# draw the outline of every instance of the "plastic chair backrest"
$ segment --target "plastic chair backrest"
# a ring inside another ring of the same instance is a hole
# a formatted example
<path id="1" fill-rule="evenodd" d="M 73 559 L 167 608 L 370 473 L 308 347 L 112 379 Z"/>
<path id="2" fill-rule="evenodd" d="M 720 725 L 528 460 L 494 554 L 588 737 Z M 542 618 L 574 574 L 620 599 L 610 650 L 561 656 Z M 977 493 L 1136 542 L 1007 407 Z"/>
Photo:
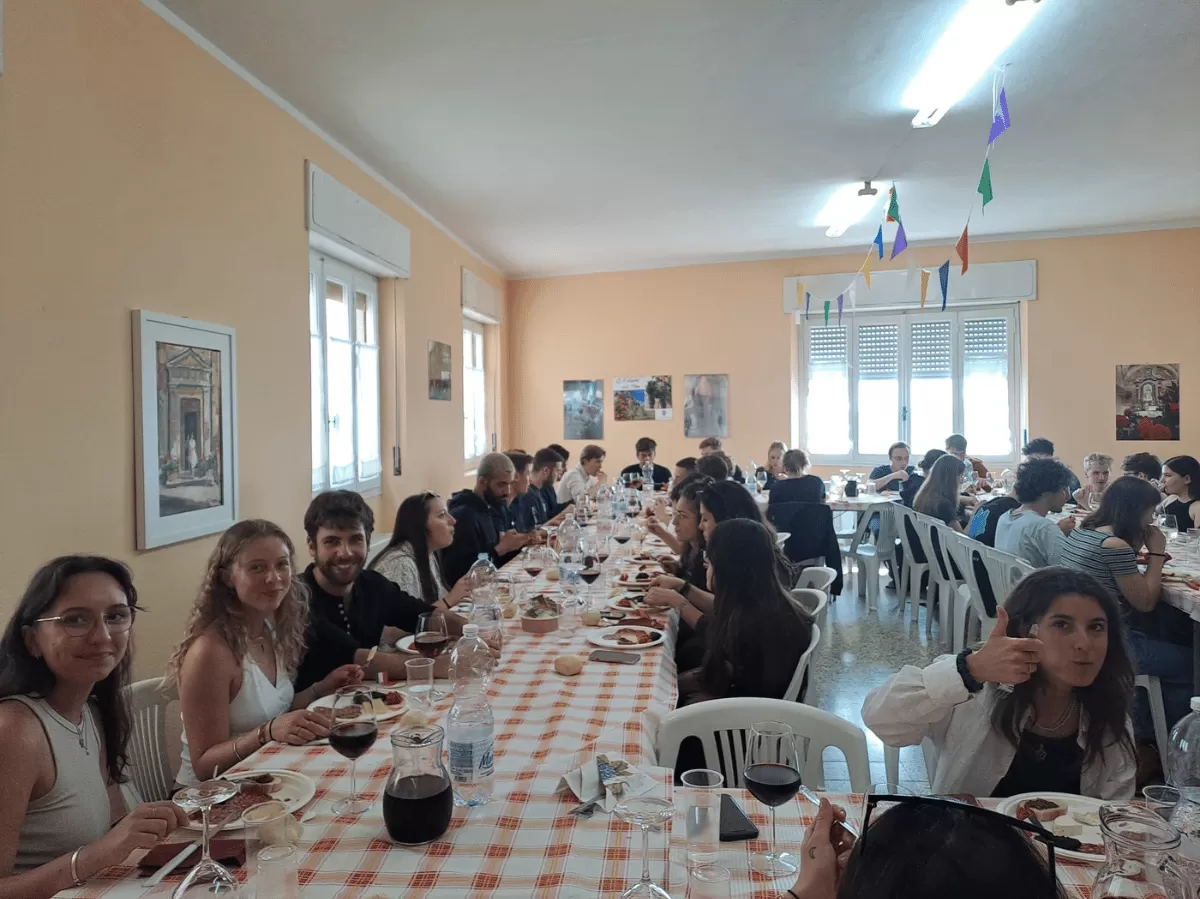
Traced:
<path id="1" fill-rule="evenodd" d="M 814 589 L 826 593 L 836 577 L 836 571 L 832 568 L 825 566 L 813 566 L 805 569 L 799 574 L 795 586 L 801 588 Z"/>
<path id="2" fill-rule="evenodd" d="M 166 718 L 168 705 L 178 697 L 176 690 L 163 691 L 163 678 L 150 678 L 133 683 L 128 688 L 132 722 L 132 730 L 129 743 L 129 773 L 138 792 L 144 801 L 158 801 L 170 798 L 174 782 L 174 772 L 167 745 Z"/>
<path id="3" fill-rule="evenodd" d="M 797 701 L 804 702 L 806 698 L 801 692 L 805 675 L 809 669 L 810 659 L 819 642 L 821 632 L 818 625 L 813 624 L 811 637 L 809 646 L 802 655 L 783 699 L 787 701 Z"/>
<path id="4" fill-rule="evenodd" d="M 901 517 L 901 525 L 897 529 L 906 558 L 916 563 L 923 564 L 927 562 L 915 524 L 917 514 L 907 507 L 897 506 L 896 513 Z"/>
<path id="5" fill-rule="evenodd" d="M 817 618 L 826 607 L 829 597 L 822 591 L 810 588 L 798 587 L 791 590 L 790 594 L 794 602 L 804 608 L 813 619 Z"/>
<path id="6" fill-rule="evenodd" d="M 804 783 L 815 789 L 823 786 L 823 750 L 830 746 L 838 748 L 846 759 L 853 792 L 869 791 L 871 780 L 865 735 L 861 728 L 830 713 L 802 703 L 754 697 L 734 697 L 700 702 L 671 712 L 662 721 L 657 734 L 658 764 L 663 767 L 674 768 L 683 739 L 693 736 L 698 738 L 704 750 L 705 766 L 722 772 L 728 788 L 742 788 L 749 731 L 753 724 L 764 721 L 777 721 L 789 725 L 797 737 L 800 768 Z"/>

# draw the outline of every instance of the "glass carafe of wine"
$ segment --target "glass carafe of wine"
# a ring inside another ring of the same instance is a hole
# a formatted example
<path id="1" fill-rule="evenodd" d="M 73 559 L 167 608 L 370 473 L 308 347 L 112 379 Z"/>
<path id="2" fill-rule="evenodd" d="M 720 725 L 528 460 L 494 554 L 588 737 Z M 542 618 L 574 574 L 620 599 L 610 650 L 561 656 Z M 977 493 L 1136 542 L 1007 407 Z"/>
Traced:
<path id="1" fill-rule="evenodd" d="M 1125 899 L 1129 897 L 1160 896 L 1166 899 L 1183 899 L 1195 896 L 1194 888 L 1190 886 L 1187 877 L 1173 856 L 1178 851 L 1181 841 L 1179 832 L 1154 812 L 1131 804 L 1102 805 L 1099 814 L 1105 849 L 1105 862 L 1095 880 L 1091 894 L 1094 899 Z"/>
<path id="2" fill-rule="evenodd" d="M 454 806 L 451 780 L 443 759 L 444 730 L 436 725 L 400 728 L 391 735 L 393 766 L 383 797 L 383 814 L 386 828 L 392 840 L 404 845 L 418 845 L 433 842 L 445 834 L 451 820 Z"/>

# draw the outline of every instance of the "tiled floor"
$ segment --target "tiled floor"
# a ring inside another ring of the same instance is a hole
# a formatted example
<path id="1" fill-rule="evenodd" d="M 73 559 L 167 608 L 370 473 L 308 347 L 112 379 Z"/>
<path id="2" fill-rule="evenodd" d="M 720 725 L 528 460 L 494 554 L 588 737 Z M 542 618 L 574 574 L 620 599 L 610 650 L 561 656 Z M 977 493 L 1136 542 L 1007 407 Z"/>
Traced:
<path id="1" fill-rule="evenodd" d="M 828 606 L 828 628 L 823 628 L 821 642 L 813 656 L 809 702 L 862 727 L 861 708 L 866 694 L 906 664 L 925 665 L 947 650 L 938 643 L 938 625 L 935 617 L 933 638 L 925 634 L 925 606 L 919 607 L 919 622 L 913 623 L 909 607 L 901 614 L 895 592 L 886 589 L 881 592 L 878 609 L 867 612 L 866 601 L 856 595 L 853 580 L 847 571 L 846 589 L 842 596 Z M 928 792 L 928 784 L 924 761 L 919 747 L 907 747 L 901 751 L 900 784 L 915 791 Z M 826 749 L 824 764 L 827 791 L 850 792 L 849 773 L 844 759 L 836 749 Z M 883 744 L 866 728 L 872 783 L 885 783 Z"/>

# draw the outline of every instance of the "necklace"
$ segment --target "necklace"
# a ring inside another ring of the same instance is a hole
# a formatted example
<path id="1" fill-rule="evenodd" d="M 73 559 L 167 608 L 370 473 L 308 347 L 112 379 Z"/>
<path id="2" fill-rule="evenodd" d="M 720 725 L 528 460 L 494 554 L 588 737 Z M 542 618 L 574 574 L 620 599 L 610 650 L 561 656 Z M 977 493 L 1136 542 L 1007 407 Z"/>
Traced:
<path id="1" fill-rule="evenodd" d="M 77 738 L 80 748 L 84 750 L 85 754 L 90 755 L 90 750 L 87 744 L 86 731 L 86 712 L 82 717 L 79 725 L 73 725 L 57 712 L 48 701 L 45 704 L 53 720 L 66 730 Z"/>
<path id="2" fill-rule="evenodd" d="M 1045 735 L 1051 735 L 1055 734 L 1064 727 L 1076 709 L 1077 701 L 1073 694 L 1070 700 L 1060 717 L 1052 724 L 1039 726 L 1035 720 L 1033 727 L 1034 730 Z"/>

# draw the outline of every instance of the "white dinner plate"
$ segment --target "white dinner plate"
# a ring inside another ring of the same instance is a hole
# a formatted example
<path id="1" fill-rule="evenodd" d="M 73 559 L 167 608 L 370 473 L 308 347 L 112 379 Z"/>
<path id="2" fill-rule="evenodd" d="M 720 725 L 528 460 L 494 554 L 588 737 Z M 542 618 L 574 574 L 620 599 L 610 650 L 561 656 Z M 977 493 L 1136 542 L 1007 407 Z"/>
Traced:
<path id="1" fill-rule="evenodd" d="M 402 715 L 408 708 L 407 694 L 401 694 L 405 696 L 405 702 L 399 706 L 389 707 L 389 711 L 385 713 L 376 714 L 376 720 L 380 722 L 389 721 Z M 335 693 L 316 699 L 307 708 L 313 711 L 323 711 L 328 712 L 336 698 Z M 380 693 L 401 692 L 393 688 L 386 688 L 369 684 L 362 685 L 364 691 L 372 691 Z"/>
<path id="2" fill-rule="evenodd" d="M 1068 808 L 1067 817 L 1073 817 L 1074 811 L 1084 811 L 1098 813 L 1104 801 L 1080 795 L 1051 792 L 1032 792 L 1013 796 L 1003 800 L 997 807 L 997 811 L 1013 817 L 1021 801 L 1038 798 L 1050 799 Z M 1081 833 L 1074 837 L 1084 843 L 1103 845 L 1103 839 L 1100 827 L 1084 824 Z M 1102 849 L 1098 854 L 1078 852 L 1068 850 L 1056 849 L 1056 856 L 1091 862 L 1103 861 L 1105 857 Z M 1043 822 L 1046 828 L 1051 831 L 1053 822 Z"/>
<path id="3" fill-rule="evenodd" d="M 288 812 L 294 812 L 304 806 L 315 796 L 316 790 L 315 782 L 304 774 L 286 769 L 255 769 L 225 775 L 221 778 L 236 782 L 245 778 L 263 774 L 270 774 L 279 778 L 281 782 L 280 788 L 277 792 L 261 795 L 262 802 L 275 800 L 283 803 Z M 221 831 L 223 835 L 242 830 L 238 813 L 238 821 L 232 822 Z M 184 829 L 199 832 L 203 828 L 200 820 L 192 821 L 190 817 Z M 214 821 L 220 820 L 220 806 L 216 806 L 209 814 Z"/>
<path id="4" fill-rule="evenodd" d="M 419 655 L 418 651 L 412 648 L 415 640 L 415 635 L 406 635 L 399 640 L 394 644 L 396 651 L 414 655 Z"/>
<path id="5" fill-rule="evenodd" d="M 588 634 L 588 641 L 594 645 L 604 648 L 623 650 L 633 650 L 650 648 L 661 644 L 664 639 L 664 634 L 662 629 L 639 626 L 626 626 L 616 625 L 596 630 Z M 640 644 L 629 644 L 616 641 L 612 636 L 619 630 L 630 630 L 643 632 L 656 636 L 651 642 Z"/>
<path id="6" fill-rule="evenodd" d="M 646 610 L 649 608 L 645 602 L 636 602 L 641 599 L 645 595 L 638 591 L 630 591 L 619 594 L 608 601 L 607 608 L 614 609 L 628 613 L 638 611 Z M 635 604 L 627 606 L 619 604 L 621 600 L 626 600 L 629 599 L 635 600 Z"/>

